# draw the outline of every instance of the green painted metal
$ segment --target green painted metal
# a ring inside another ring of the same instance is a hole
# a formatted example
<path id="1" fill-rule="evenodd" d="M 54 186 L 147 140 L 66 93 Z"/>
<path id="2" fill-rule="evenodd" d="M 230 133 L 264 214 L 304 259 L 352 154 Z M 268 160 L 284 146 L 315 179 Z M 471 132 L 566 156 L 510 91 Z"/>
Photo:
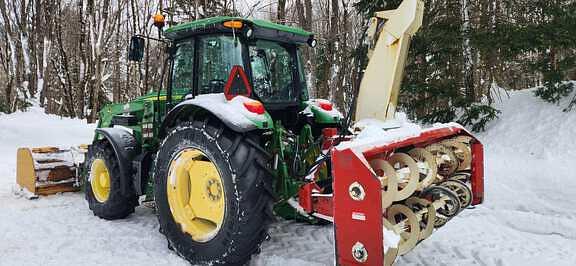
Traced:
<path id="1" fill-rule="evenodd" d="M 290 201 L 297 201 L 298 192 L 300 187 L 306 183 L 304 178 L 320 154 L 321 150 L 319 144 L 315 142 L 312 133 L 312 129 L 310 125 L 305 125 L 294 140 L 296 142 L 287 142 L 287 137 L 290 133 L 286 130 L 280 121 L 277 121 L 274 126 L 271 140 L 267 145 L 268 151 L 275 156 L 275 168 L 273 170 L 276 175 L 276 182 L 275 191 L 278 199 L 274 207 L 274 210 L 276 214 L 286 219 L 295 219 L 312 223 L 320 222 L 314 217 L 303 215 L 296 210 L 290 203 Z M 321 180 L 328 177 L 326 169 L 321 169 L 318 173 L 317 179 Z"/>
<path id="2" fill-rule="evenodd" d="M 337 124 L 341 122 L 342 118 L 343 118 L 341 114 L 335 115 L 334 112 L 329 112 L 322 109 L 310 101 L 306 101 L 302 103 L 306 107 L 311 111 L 315 119 L 315 122 L 319 124 Z"/>
<path id="3" fill-rule="evenodd" d="M 219 17 L 214 17 L 196 20 L 191 22 L 181 24 L 168 28 L 165 32 L 169 34 L 174 33 L 181 31 L 193 31 L 212 27 L 216 26 L 220 26 L 223 22 L 233 20 L 238 21 L 242 21 L 258 27 L 290 33 L 306 37 L 313 35 L 312 33 L 299 28 L 283 25 L 264 20 L 256 19 L 250 19 L 238 17 L 222 16 L 217 16 Z"/>
<path id="4" fill-rule="evenodd" d="M 101 109 L 99 113 L 99 117 L 98 128 L 106 128 L 112 126 L 112 120 L 114 116 L 128 113 L 136 116 L 138 121 L 140 121 L 137 125 L 128 127 L 133 130 L 135 137 L 142 143 L 145 150 L 148 150 L 154 147 L 154 145 L 158 143 L 158 140 L 153 139 L 142 139 L 142 125 L 147 124 L 152 124 L 154 129 L 154 136 L 158 133 L 159 126 L 163 116 L 166 112 L 166 92 L 161 92 L 158 96 L 158 92 L 151 92 L 126 103 L 114 103 L 108 104 Z M 181 91 L 175 90 L 173 93 L 173 99 L 176 101 L 180 101 L 187 91 Z M 100 139 L 103 137 L 96 133 L 95 139 Z"/>

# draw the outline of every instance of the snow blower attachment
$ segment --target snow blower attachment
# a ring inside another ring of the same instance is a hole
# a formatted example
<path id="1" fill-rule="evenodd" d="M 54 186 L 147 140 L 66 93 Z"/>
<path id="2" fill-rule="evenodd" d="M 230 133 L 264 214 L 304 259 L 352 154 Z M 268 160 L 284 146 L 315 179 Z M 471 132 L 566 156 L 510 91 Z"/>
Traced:
<path id="1" fill-rule="evenodd" d="M 80 190 L 80 183 L 78 178 L 80 169 L 80 164 L 84 159 L 84 154 L 88 146 L 83 146 L 75 147 L 68 149 L 62 149 L 55 147 L 25 148 L 19 148 L 17 152 L 17 184 L 31 194 L 30 197 L 34 197 L 40 195 L 48 195 L 60 192 L 71 192 Z"/>
<path id="2" fill-rule="evenodd" d="M 332 150 L 333 179 L 333 200 L 337 261 L 337 265 L 390 265 L 398 255 L 402 255 L 413 249 L 420 241 L 429 237 L 435 229 L 443 226 L 453 217 L 469 206 L 480 204 L 483 199 L 483 148 L 480 142 L 459 126 L 452 125 L 423 131 L 419 134 L 379 145 L 377 139 L 373 142 L 357 146 L 345 144 L 338 146 Z M 318 211 L 311 205 L 311 212 Z"/>

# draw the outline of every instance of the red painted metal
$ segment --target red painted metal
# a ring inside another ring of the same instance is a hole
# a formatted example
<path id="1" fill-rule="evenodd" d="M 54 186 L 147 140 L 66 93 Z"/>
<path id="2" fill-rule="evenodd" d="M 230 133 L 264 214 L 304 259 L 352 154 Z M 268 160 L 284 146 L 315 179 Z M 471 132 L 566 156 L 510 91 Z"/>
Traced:
<path id="1" fill-rule="evenodd" d="M 325 195 L 321 195 L 323 196 L 313 196 L 313 212 L 329 217 L 333 217 L 333 209 L 334 211 L 333 202 L 333 197 Z"/>
<path id="2" fill-rule="evenodd" d="M 478 141 L 476 140 L 471 144 L 472 154 L 471 184 L 472 186 L 473 198 L 472 205 L 477 205 L 482 203 L 484 199 L 484 162 L 483 145 Z"/>
<path id="3" fill-rule="evenodd" d="M 338 134 L 338 129 L 336 128 L 326 128 L 322 129 L 322 134 L 324 138 L 331 138 Z"/>
<path id="4" fill-rule="evenodd" d="M 335 138 L 338 133 L 338 129 L 336 128 L 324 128 L 323 130 L 322 128 L 323 141 L 322 146 L 322 150 L 326 150 L 333 146 L 334 146 L 336 140 L 335 139 Z"/>
<path id="5" fill-rule="evenodd" d="M 484 187 L 483 180 L 483 145 L 463 128 L 455 127 L 445 127 L 424 131 L 419 136 L 408 138 L 404 140 L 385 144 L 369 148 L 358 155 L 349 149 L 342 150 L 332 149 L 332 156 L 334 185 L 334 222 L 336 243 L 337 265 L 383 265 L 383 237 L 382 218 L 386 211 L 381 208 L 380 189 L 381 185 L 373 175 L 365 160 L 388 155 L 396 149 L 409 146 L 422 146 L 439 141 L 446 138 L 458 135 L 467 135 L 472 137 L 472 178 L 473 204 L 482 204 Z M 366 192 L 367 198 L 362 201 L 354 201 L 348 194 L 348 186 L 355 181 L 362 184 Z M 359 262 L 352 257 L 351 248 L 357 241 L 362 243 L 368 251 L 368 260 L 364 262 Z M 372 216 L 367 215 L 365 223 L 350 218 L 353 212 L 369 213 L 377 216 L 376 222 Z"/>
<path id="6" fill-rule="evenodd" d="M 332 152 L 332 159 L 334 183 L 333 182 L 334 195 L 333 199 L 334 209 L 335 245 L 337 257 L 336 265 L 383 265 L 383 226 L 382 222 L 383 212 L 381 198 L 381 192 L 380 181 L 373 174 L 369 166 L 350 149 L 340 151 L 334 149 Z M 352 251 L 353 247 L 357 242 L 361 243 L 366 249 L 368 255 L 366 262 L 359 262 L 352 255 Z M 363 200 L 359 201 L 353 199 L 349 193 L 349 186 L 357 181 L 362 187 L 365 192 L 365 196 Z"/>
<path id="7" fill-rule="evenodd" d="M 408 138 L 401 141 L 395 142 L 390 143 L 379 146 L 373 147 L 365 151 L 363 151 L 363 155 L 368 159 L 370 159 L 380 155 L 381 154 L 398 148 L 405 147 L 422 143 L 435 142 L 439 139 L 448 137 L 456 135 L 464 131 L 462 128 L 456 127 L 446 127 L 444 128 L 440 128 L 423 131 L 419 136 Z"/>
<path id="8" fill-rule="evenodd" d="M 298 194 L 298 202 L 301 207 L 308 213 L 314 212 L 313 211 L 312 194 L 312 190 L 318 187 L 315 183 L 309 183 L 300 187 Z"/>

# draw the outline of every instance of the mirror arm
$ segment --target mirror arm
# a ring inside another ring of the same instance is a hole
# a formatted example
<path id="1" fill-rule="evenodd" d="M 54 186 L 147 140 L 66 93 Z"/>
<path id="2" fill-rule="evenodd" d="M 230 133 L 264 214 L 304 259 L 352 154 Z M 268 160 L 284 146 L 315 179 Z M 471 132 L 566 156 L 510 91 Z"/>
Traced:
<path id="1" fill-rule="evenodd" d="M 161 39 L 147 36 L 140 34 L 136 34 L 138 35 L 134 35 L 134 36 L 150 40 L 158 41 L 159 42 L 169 45 L 171 42 L 165 39 Z"/>

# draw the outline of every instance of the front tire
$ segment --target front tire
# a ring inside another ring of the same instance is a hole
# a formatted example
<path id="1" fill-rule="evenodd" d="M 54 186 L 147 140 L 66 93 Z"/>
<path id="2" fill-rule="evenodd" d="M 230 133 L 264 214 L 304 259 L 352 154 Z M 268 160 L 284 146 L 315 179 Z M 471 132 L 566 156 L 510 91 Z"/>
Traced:
<path id="1" fill-rule="evenodd" d="M 120 180 L 122 177 L 119 167 L 119 163 L 111 146 L 107 142 L 102 141 L 93 143 L 89 149 L 86 159 L 86 172 L 87 180 L 85 188 L 85 196 L 90 208 L 96 216 L 108 220 L 122 219 L 133 213 L 135 208 L 138 204 L 138 198 L 135 194 L 133 189 L 127 189 L 128 193 L 123 193 Z"/>
<path id="2" fill-rule="evenodd" d="M 229 129 L 212 116 L 203 121 L 183 122 L 170 132 L 159 149 L 155 166 L 155 199 L 161 232 L 166 236 L 170 247 L 193 264 L 242 265 L 249 261 L 252 254 L 258 252 L 262 241 L 266 239 L 268 227 L 272 219 L 272 177 L 266 169 L 268 158 L 267 154 L 258 146 L 256 137 L 250 134 L 239 134 Z"/>

